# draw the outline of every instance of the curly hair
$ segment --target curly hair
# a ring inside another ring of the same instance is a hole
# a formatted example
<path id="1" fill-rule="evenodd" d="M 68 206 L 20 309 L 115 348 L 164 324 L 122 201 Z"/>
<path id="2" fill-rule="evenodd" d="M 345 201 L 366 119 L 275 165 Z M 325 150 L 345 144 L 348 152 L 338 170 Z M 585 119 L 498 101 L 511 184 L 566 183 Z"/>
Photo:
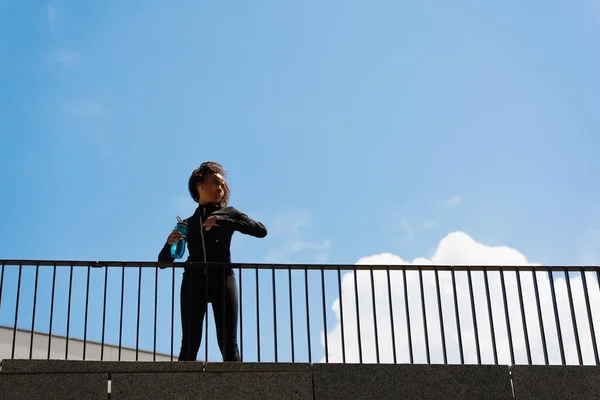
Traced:
<path id="1" fill-rule="evenodd" d="M 201 164 L 199 168 L 195 169 L 190 176 L 188 185 L 189 193 L 195 202 L 199 203 L 199 196 L 197 188 L 198 184 L 203 182 L 209 176 L 217 173 L 226 178 L 226 172 L 222 165 L 216 162 L 212 162 L 208 161 Z M 226 206 L 228 203 L 230 195 L 230 190 L 226 181 L 223 188 L 223 195 L 220 202 L 220 206 Z"/>

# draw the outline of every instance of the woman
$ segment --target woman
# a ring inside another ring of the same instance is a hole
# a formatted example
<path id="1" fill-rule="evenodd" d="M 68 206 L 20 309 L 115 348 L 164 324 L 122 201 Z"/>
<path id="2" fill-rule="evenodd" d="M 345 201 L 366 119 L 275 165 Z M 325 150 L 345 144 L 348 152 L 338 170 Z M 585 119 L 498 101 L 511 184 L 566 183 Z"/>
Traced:
<path id="1" fill-rule="evenodd" d="M 204 319 L 208 302 L 212 302 L 218 343 L 224 361 L 241 361 L 237 341 L 238 297 L 234 271 L 229 265 L 231 261 L 230 246 L 232 236 L 235 231 L 261 238 L 268 234 L 265 226 L 232 207 L 227 206 L 230 193 L 229 188 L 225 180 L 226 173 L 221 165 L 215 162 L 204 162 L 191 174 L 188 185 L 190 194 L 198 206 L 194 214 L 186 220 L 188 224 L 187 244 L 189 255 L 187 261 L 192 263 L 184 268 L 180 297 L 182 329 L 182 340 L 179 361 L 195 361 L 200 345 Z M 175 260 L 170 256 L 170 248 L 173 243 L 182 239 L 182 233 L 173 229 L 158 257 L 160 263 L 171 263 Z M 207 262 L 223 264 L 203 264 Z"/>

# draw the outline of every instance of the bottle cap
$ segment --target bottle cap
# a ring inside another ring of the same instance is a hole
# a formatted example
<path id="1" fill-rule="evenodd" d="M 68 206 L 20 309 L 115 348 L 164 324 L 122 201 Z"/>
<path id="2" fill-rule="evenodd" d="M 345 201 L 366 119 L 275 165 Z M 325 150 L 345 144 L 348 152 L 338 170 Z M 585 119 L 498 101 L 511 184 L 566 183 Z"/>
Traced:
<path id="1" fill-rule="evenodd" d="M 187 221 L 183 220 L 178 216 L 176 216 L 178 225 L 180 224 L 182 225 L 186 225 L 187 227 Z"/>

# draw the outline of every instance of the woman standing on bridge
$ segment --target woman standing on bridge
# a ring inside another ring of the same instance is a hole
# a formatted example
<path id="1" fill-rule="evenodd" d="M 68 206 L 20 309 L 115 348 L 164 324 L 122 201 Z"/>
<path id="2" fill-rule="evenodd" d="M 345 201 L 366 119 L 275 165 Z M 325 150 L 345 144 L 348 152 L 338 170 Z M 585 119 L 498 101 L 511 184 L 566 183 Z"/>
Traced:
<path id="1" fill-rule="evenodd" d="M 223 263 L 218 267 L 199 264 L 188 264 L 184 269 L 180 298 L 182 329 L 182 340 L 179 361 L 195 361 L 201 342 L 203 320 L 207 310 L 207 302 L 212 302 L 218 344 L 224 361 L 241 361 L 237 344 L 238 296 L 234 272 L 231 266 L 230 247 L 232 235 L 236 231 L 259 238 L 267 236 L 267 230 L 262 223 L 255 221 L 236 209 L 228 206 L 230 191 L 225 179 L 225 171 L 219 163 L 205 162 L 190 175 L 188 187 L 190 194 L 198 206 L 194 214 L 186 220 L 188 226 L 187 243 L 189 255 L 187 261 L 203 263 Z M 158 257 L 159 263 L 171 263 L 175 260 L 170 255 L 171 244 L 184 238 L 179 231 L 173 229 Z"/>

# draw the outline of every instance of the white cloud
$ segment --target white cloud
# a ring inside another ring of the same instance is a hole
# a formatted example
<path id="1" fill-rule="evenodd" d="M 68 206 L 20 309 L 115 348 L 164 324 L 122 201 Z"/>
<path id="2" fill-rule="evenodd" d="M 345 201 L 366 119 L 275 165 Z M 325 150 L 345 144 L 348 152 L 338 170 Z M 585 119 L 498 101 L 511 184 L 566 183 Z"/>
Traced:
<path id="1" fill-rule="evenodd" d="M 325 263 L 329 258 L 331 247 L 331 241 L 327 240 L 319 241 L 312 241 L 305 239 L 302 231 L 311 227 L 311 215 L 309 211 L 305 210 L 297 210 L 295 211 L 280 212 L 268 225 L 268 240 L 274 240 L 278 243 L 268 251 L 265 257 L 267 262 L 272 263 L 288 263 L 293 255 L 300 253 L 308 254 L 313 257 L 315 263 Z"/>
<path id="2" fill-rule="evenodd" d="M 66 67 L 75 67 L 79 62 L 79 58 L 78 54 L 68 49 L 62 49 L 54 52 L 49 55 L 49 59 L 53 62 L 60 64 Z"/>
<path id="3" fill-rule="evenodd" d="M 420 258 L 407 262 L 397 255 L 387 253 L 361 258 L 356 264 L 379 265 L 517 265 L 526 266 L 534 265 L 520 251 L 504 246 L 490 246 L 477 242 L 463 232 L 453 232 L 441 240 L 431 259 Z M 376 359 L 370 271 L 357 271 L 358 292 L 363 362 L 373 363 Z M 389 364 L 393 359 L 387 279 L 386 271 L 373 271 L 380 360 Z M 431 363 L 443 363 L 442 343 L 434 271 L 423 271 L 422 275 Z M 427 363 L 418 271 L 406 271 L 406 277 L 414 362 Z M 439 285 L 448 361 L 450 363 L 460 363 L 451 271 L 439 271 Z M 477 357 L 467 272 L 455 271 L 456 285 L 465 363 L 477 363 Z M 498 360 L 500 364 L 511 364 L 500 276 L 500 271 L 488 272 L 488 279 Z M 473 295 L 482 363 L 494 362 L 483 271 L 472 271 Z M 397 359 L 398 364 L 410 362 L 408 351 L 403 273 L 393 270 L 390 274 Z M 544 360 L 532 274 L 522 270 L 521 279 L 524 309 L 533 364 L 543 364 Z M 359 362 L 358 349 L 354 278 L 351 272 L 342 278 L 342 292 L 346 362 Z M 561 364 L 548 273 L 541 271 L 536 274 L 550 364 Z M 516 364 L 527 363 L 520 306 L 515 272 L 506 271 L 504 276 Z M 554 281 L 567 364 L 578 363 L 564 274 L 555 275 Z M 594 359 L 581 278 L 572 274 L 571 281 L 573 299 L 584 364 L 594 364 Z M 337 318 L 336 326 L 328 332 L 329 362 L 342 362 L 340 315 L 339 297 L 330 305 Z M 586 277 L 598 343 L 600 343 L 600 294 L 594 274 L 588 273 Z M 321 342 L 324 348 L 324 337 L 322 333 Z"/>
<path id="4" fill-rule="evenodd" d="M 443 204 L 443 208 L 446 209 L 451 209 L 458 205 L 459 203 L 462 199 L 460 195 L 457 194 L 452 197 L 446 200 Z"/>

